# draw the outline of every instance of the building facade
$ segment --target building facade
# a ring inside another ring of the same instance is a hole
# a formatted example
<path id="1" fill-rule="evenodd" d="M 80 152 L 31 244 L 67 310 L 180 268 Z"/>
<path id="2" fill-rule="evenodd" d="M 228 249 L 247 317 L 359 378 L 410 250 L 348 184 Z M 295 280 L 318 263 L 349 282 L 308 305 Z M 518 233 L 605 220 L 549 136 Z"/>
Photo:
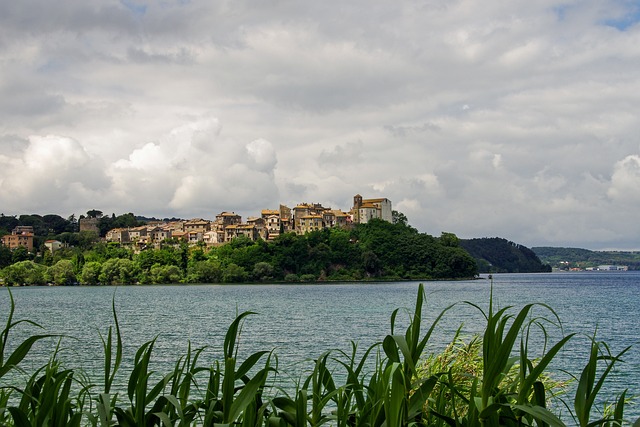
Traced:
<path id="1" fill-rule="evenodd" d="M 354 198 L 354 204 L 351 211 L 354 224 L 366 223 L 372 219 L 381 219 L 388 222 L 393 222 L 392 211 L 392 204 L 390 200 L 385 198 L 365 199 L 358 193 Z"/>
<path id="2" fill-rule="evenodd" d="M 19 247 L 25 247 L 29 252 L 33 252 L 33 241 L 34 235 L 32 231 L 23 231 L 26 229 L 17 227 L 11 232 L 13 233 L 3 236 L 2 237 L 2 244 L 12 250 L 13 250 Z M 30 226 L 29 229 L 34 230 Z"/>

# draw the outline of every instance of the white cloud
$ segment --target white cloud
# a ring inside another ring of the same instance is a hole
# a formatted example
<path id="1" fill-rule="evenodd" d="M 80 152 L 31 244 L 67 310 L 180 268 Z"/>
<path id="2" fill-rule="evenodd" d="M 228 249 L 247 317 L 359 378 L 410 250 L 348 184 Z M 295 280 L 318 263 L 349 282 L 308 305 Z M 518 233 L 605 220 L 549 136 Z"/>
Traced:
<path id="1" fill-rule="evenodd" d="M 251 142 L 245 147 L 252 164 L 258 171 L 272 175 L 273 171 L 276 166 L 277 162 L 276 154 L 273 145 L 268 141 L 263 139 L 259 139 Z"/>
<path id="2" fill-rule="evenodd" d="M 355 2 L 163 2 L 96 4 L 73 0 L 52 9 L 41 0 L 27 0 L 0 4 L 0 149 L 0 202 L 6 213 L 57 211 L 81 213 L 90 208 L 162 216 L 211 216 L 226 209 L 255 215 L 262 208 L 308 201 L 349 209 L 354 194 L 389 197 L 418 229 L 436 234 L 445 229 L 469 238 L 495 234 L 529 246 L 549 243 L 598 247 L 637 247 L 640 234 L 625 226 L 640 206 L 637 174 L 640 127 L 636 111 L 640 101 L 640 32 L 629 2 L 612 0 L 565 3 L 554 0 L 502 2 L 497 1 Z"/>
<path id="3" fill-rule="evenodd" d="M 276 161 L 276 154 L 271 143 L 263 138 L 243 145 L 220 137 L 220 126 L 217 118 L 208 117 L 187 123 L 173 129 L 156 143 L 147 143 L 142 148 L 134 150 L 127 158 L 115 161 L 109 171 L 114 183 L 113 192 L 117 196 L 112 203 L 131 203 L 143 205 L 150 215 L 159 210 L 164 215 L 180 215 L 183 211 L 193 215 L 212 217 L 224 210 L 236 210 L 259 209 L 262 203 L 268 203 L 277 191 L 273 178 Z"/>
<path id="4" fill-rule="evenodd" d="M 30 136 L 26 145 L 13 152 L 12 157 L 0 155 L 0 166 L 3 172 L 0 181 L 0 204 L 9 207 L 15 206 L 23 210 L 45 210 L 49 213 L 58 211 L 55 207 L 59 206 L 66 210 L 86 202 L 108 187 L 108 180 L 103 171 L 103 167 L 100 161 L 89 156 L 77 140 L 66 137 L 49 135 L 45 136 Z"/>
<path id="5" fill-rule="evenodd" d="M 611 185 L 607 194 L 613 199 L 622 203 L 634 206 L 640 201 L 640 155 L 629 155 L 615 164 L 611 180 Z"/>

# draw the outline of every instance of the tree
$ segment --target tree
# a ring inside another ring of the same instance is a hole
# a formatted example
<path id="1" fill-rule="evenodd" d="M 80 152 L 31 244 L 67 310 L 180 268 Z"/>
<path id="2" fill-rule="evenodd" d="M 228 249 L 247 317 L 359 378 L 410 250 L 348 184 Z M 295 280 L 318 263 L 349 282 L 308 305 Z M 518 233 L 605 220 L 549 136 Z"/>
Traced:
<path id="1" fill-rule="evenodd" d="M 7 247 L 1 244 L 0 245 L 0 269 L 5 267 L 11 264 L 12 262 L 12 254 L 11 250 Z"/>
<path id="2" fill-rule="evenodd" d="M 46 268 L 29 260 L 25 260 L 13 264 L 3 269 L 2 273 L 6 283 L 9 285 L 42 285 L 46 283 L 45 276 Z"/>
<path id="3" fill-rule="evenodd" d="M 68 230 L 69 226 L 69 221 L 60 216 L 53 214 L 43 215 L 42 220 L 45 226 L 48 230 L 47 235 L 55 234 L 59 234 Z"/>
<path id="4" fill-rule="evenodd" d="M 224 269 L 222 278 L 224 283 L 239 283 L 243 282 L 247 280 L 248 276 L 245 269 L 233 263 L 231 263 Z"/>
<path id="5" fill-rule="evenodd" d="M 101 265 L 99 262 L 93 261 L 84 264 L 80 277 L 80 283 L 87 285 L 97 285 L 100 283 Z"/>
<path id="6" fill-rule="evenodd" d="M 123 258 L 117 259 L 117 264 L 119 276 L 119 284 L 134 284 L 137 280 L 137 270 L 134 263 L 129 259 Z"/>
<path id="7" fill-rule="evenodd" d="M 187 282 L 190 283 L 217 283 L 222 281 L 222 269 L 219 261 L 214 259 L 209 259 L 207 260 L 197 261 L 191 264 L 188 269 Z"/>
<path id="8" fill-rule="evenodd" d="M 118 263 L 118 259 L 113 258 L 105 261 L 101 266 L 101 270 L 99 276 L 99 283 L 106 285 L 111 285 L 116 283 L 119 277 Z"/>
<path id="9" fill-rule="evenodd" d="M 273 278 L 273 267 L 270 263 L 266 262 L 259 262 L 254 265 L 253 272 L 253 276 L 254 280 L 260 281 L 264 282 Z"/>
<path id="10" fill-rule="evenodd" d="M 459 245 L 459 238 L 453 233 L 446 232 L 442 232 L 441 234 L 440 241 L 441 244 L 446 247 L 458 247 Z"/>
<path id="11" fill-rule="evenodd" d="M 43 220 L 42 216 L 34 214 L 35 215 L 20 215 L 19 219 L 20 225 L 27 226 L 32 226 L 34 230 L 34 235 L 39 236 L 48 236 L 49 232 L 48 228 Z"/>
<path id="12" fill-rule="evenodd" d="M 93 209 L 88 211 L 87 212 L 87 217 L 90 218 L 98 218 L 102 217 L 103 213 L 102 211 Z"/>
<path id="13" fill-rule="evenodd" d="M 299 236 L 294 233 L 287 233 L 279 236 L 273 241 L 271 248 L 273 256 L 272 257 L 274 268 L 284 275 L 291 273 L 299 274 L 302 268 L 308 260 L 308 244 L 305 236 Z"/>
<path id="14" fill-rule="evenodd" d="M 112 258 L 105 261 L 102 265 L 99 277 L 99 282 L 106 285 L 119 284 L 131 284 L 137 282 L 137 271 L 134 264 L 131 260 L 127 259 Z"/>
<path id="15" fill-rule="evenodd" d="M 376 254 L 372 251 L 367 251 L 362 254 L 362 260 L 364 268 L 368 275 L 377 276 L 380 274 L 381 264 L 379 259 Z"/>
<path id="16" fill-rule="evenodd" d="M 118 228 L 136 227 L 142 224 L 138 221 L 133 213 L 127 213 L 117 216 L 113 222 L 113 227 Z"/>
<path id="17" fill-rule="evenodd" d="M 150 273 L 152 282 L 155 283 L 165 284 L 172 283 L 177 283 L 181 282 L 182 278 L 182 272 L 177 266 L 173 265 L 162 265 L 156 264 L 151 267 Z"/>
<path id="18" fill-rule="evenodd" d="M 23 246 L 19 246 L 13 250 L 12 253 L 12 263 L 15 263 L 27 260 L 29 259 L 29 254 L 27 249 Z"/>
<path id="19" fill-rule="evenodd" d="M 57 262 L 52 266 L 47 269 L 46 278 L 50 281 L 57 285 L 69 285 L 75 282 L 76 277 L 73 264 L 70 260 L 62 259 Z"/>
<path id="20" fill-rule="evenodd" d="M 399 224 L 403 225 L 408 226 L 408 220 L 406 216 L 401 212 L 394 210 L 392 210 L 392 223 L 395 224 Z"/>
<path id="21" fill-rule="evenodd" d="M 68 225 L 66 230 L 64 231 L 68 232 L 73 233 L 78 231 L 78 221 L 74 213 L 67 218 L 67 223 Z"/>
<path id="22" fill-rule="evenodd" d="M 2 213 L 1 215 L 0 213 L 0 231 L 3 230 L 7 233 L 11 232 L 16 226 L 20 225 L 20 221 L 18 220 L 16 216 L 6 216 Z M 1 232 L 0 235 L 2 234 Z"/>
<path id="23" fill-rule="evenodd" d="M 94 231 L 85 230 L 77 233 L 77 245 L 82 249 L 87 250 L 91 248 L 94 244 L 99 241 L 99 235 Z"/>

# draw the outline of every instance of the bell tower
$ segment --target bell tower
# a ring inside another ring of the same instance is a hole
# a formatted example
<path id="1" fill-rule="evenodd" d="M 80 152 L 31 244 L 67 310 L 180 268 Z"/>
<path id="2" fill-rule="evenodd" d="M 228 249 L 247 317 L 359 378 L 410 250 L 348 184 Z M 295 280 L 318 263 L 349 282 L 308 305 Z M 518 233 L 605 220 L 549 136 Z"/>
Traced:
<path id="1" fill-rule="evenodd" d="M 353 215 L 353 222 L 357 224 L 358 223 L 360 223 L 360 209 L 362 205 L 363 198 L 360 194 L 356 194 L 354 197 L 354 204 L 352 209 Z"/>

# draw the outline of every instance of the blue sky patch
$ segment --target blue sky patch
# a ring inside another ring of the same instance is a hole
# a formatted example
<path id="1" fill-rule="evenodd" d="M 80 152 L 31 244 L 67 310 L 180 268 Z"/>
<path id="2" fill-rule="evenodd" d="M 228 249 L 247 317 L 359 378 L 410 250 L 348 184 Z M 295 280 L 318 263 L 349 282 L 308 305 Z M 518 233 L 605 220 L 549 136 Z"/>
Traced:
<path id="1" fill-rule="evenodd" d="M 147 5 L 145 4 L 140 4 L 132 0 L 121 0 L 121 4 L 127 8 L 129 10 L 138 18 L 139 18 L 145 15 L 147 9 Z"/>
<path id="2" fill-rule="evenodd" d="M 640 1 L 635 0 L 633 1 L 625 2 L 624 9 L 625 7 L 625 12 L 616 18 L 608 19 L 603 21 L 602 24 L 616 28 L 621 31 L 624 31 L 631 27 L 640 22 Z"/>

